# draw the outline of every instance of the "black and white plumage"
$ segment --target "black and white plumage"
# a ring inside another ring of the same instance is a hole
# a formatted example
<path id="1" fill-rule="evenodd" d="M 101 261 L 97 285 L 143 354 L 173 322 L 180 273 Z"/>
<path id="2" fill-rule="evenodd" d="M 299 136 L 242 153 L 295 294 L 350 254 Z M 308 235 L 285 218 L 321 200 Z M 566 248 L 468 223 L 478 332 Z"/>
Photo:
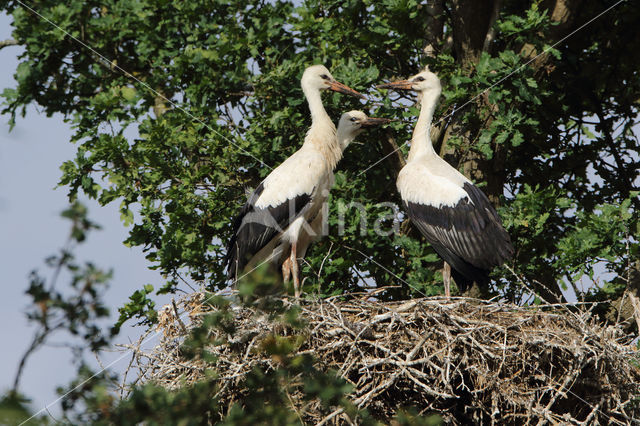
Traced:
<path id="1" fill-rule="evenodd" d="M 324 66 L 317 65 L 306 68 L 301 81 L 301 86 L 308 102 L 313 121 L 301 148 L 271 172 L 256 189 L 234 222 L 233 234 L 227 247 L 226 263 L 229 277 L 236 280 L 245 268 L 252 267 L 266 261 L 285 264 L 293 276 L 295 296 L 301 295 L 297 260 L 299 256 L 298 242 L 303 234 L 315 236 L 315 232 L 309 224 L 317 218 L 333 184 L 333 171 L 341 158 L 344 147 L 339 143 L 335 127 L 322 105 L 320 91 L 328 89 L 363 98 L 359 93 L 336 81 Z"/>
<path id="2" fill-rule="evenodd" d="M 342 114 L 337 127 L 337 136 L 338 144 L 343 152 L 355 138 L 366 129 L 379 126 L 391 121 L 385 118 L 377 118 L 369 117 L 362 111 L 354 110 Z M 308 219 L 312 233 L 308 232 L 307 226 L 302 228 L 297 240 L 297 255 L 299 259 L 304 258 L 309 245 L 323 235 L 325 235 L 327 230 L 323 228 L 327 223 L 328 205 L 325 198 L 321 208 L 314 217 Z M 287 281 L 292 273 L 292 268 L 291 257 L 284 257 L 288 250 L 285 244 L 281 242 L 279 246 L 274 249 L 273 254 L 277 256 L 279 253 L 280 257 L 279 265 L 281 264 L 284 281 Z M 329 178 L 329 187 L 333 187 L 334 182 L 333 170 Z"/>
<path id="3" fill-rule="evenodd" d="M 445 293 L 449 295 L 449 278 L 446 264 L 450 265 L 453 277 L 461 291 L 465 291 L 474 281 L 481 285 L 489 283 L 489 271 L 512 257 L 513 249 L 509 236 L 503 227 L 495 210 L 484 193 L 462 174 L 436 154 L 430 138 L 430 129 L 434 111 L 441 92 L 440 81 L 435 74 L 427 69 L 407 80 L 380 85 L 379 88 L 418 91 L 421 103 L 421 111 L 414 130 L 407 162 L 398 175 L 397 186 L 409 217 L 438 254 L 445 260 Z"/>

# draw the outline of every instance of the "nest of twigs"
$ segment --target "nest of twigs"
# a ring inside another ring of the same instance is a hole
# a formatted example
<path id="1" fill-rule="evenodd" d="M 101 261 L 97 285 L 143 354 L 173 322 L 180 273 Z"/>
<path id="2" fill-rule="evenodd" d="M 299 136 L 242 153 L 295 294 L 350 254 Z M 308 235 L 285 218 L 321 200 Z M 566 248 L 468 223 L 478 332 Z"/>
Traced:
<path id="1" fill-rule="evenodd" d="M 298 352 L 313 354 L 320 370 L 334 370 L 355 387 L 349 398 L 356 406 L 367 410 L 376 419 L 388 423 L 400 408 L 412 407 L 421 414 L 439 414 L 445 423 L 570 424 L 637 424 L 640 417 L 638 354 L 630 338 L 612 326 L 602 326 L 592 320 L 589 314 L 568 305 L 553 305 L 542 308 L 530 308 L 458 298 L 429 298 L 400 302 L 382 302 L 364 298 L 341 301 L 329 299 L 302 303 L 302 316 L 308 325 L 301 333 L 307 338 Z M 187 361 L 180 356 L 179 345 L 188 331 L 208 309 L 203 304 L 203 294 L 195 294 L 164 308 L 160 315 L 161 341 L 151 352 L 137 352 L 143 380 L 149 380 L 168 388 L 174 388 L 203 379 L 206 365 L 203 361 Z M 216 368 L 220 376 L 220 401 L 230 403 L 242 392 L 243 377 L 255 367 L 275 368 L 277 361 L 259 350 L 261 341 L 272 335 L 301 334 L 300 330 L 291 330 L 257 310 L 234 306 L 234 342 L 210 348 L 218 357 Z M 292 407 L 310 424 L 355 423 L 339 408 L 329 412 L 293 394 Z M 183 309 L 189 314 L 181 320 L 175 314 Z"/>

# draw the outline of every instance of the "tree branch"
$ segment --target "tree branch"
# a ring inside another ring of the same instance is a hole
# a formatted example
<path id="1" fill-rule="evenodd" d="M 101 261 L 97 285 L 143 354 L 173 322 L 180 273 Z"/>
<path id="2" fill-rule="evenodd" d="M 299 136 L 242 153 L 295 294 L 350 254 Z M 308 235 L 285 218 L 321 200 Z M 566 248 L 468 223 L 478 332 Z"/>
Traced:
<path id="1" fill-rule="evenodd" d="M 556 41 L 568 33 L 574 26 L 574 20 L 579 9 L 584 0 L 555 0 L 548 8 L 551 20 L 555 24 L 549 29 L 548 38 L 549 42 Z M 541 55 L 534 61 L 530 65 L 537 73 L 546 71 L 552 60 L 549 52 Z M 536 47 L 529 43 L 525 43 L 520 50 L 520 56 L 527 58 L 531 58 L 538 54 Z"/>
<path id="2" fill-rule="evenodd" d="M 621 178 L 618 182 L 623 188 L 628 193 L 635 190 L 634 185 L 635 177 L 631 175 L 627 169 L 623 160 L 620 155 L 619 151 L 612 134 L 612 126 L 611 119 L 605 116 L 605 112 L 600 101 L 599 101 L 594 93 L 591 97 L 594 106 L 596 115 L 599 119 L 604 141 L 609 149 L 609 151 L 614 158 L 616 170 Z M 633 196 L 632 201 L 636 208 L 640 208 L 640 202 Z"/>
<path id="3" fill-rule="evenodd" d="M 434 57 L 438 52 L 438 48 L 440 45 L 442 40 L 444 29 L 444 0 L 438 0 L 430 3 L 426 7 L 428 15 L 426 21 L 426 27 L 425 42 L 423 48 L 423 54 L 427 57 Z"/>
<path id="4" fill-rule="evenodd" d="M 393 171 L 394 179 L 396 179 L 401 169 L 405 166 L 406 162 L 398 145 L 397 144 L 396 140 L 391 131 L 386 130 L 384 140 L 383 138 L 382 146 L 385 156 L 389 155 L 388 159 L 392 167 Z"/>
<path id="5" fill-rule="evenodd" d="M 22 376 L 27 359 L 31 356 L 33 352 L 43 345 L 47 337 L 61 327 L 57 326 L 52 328 L 48 328 L 44 327 L 41 331 L 37 332 L 36 333 L 29 347 L 25 352 L 21 358 L 19 364 L 15 377 L 12 391 L 16 393 L 18 392 L 19 383 Z"/>
<path id="6" fill-rule="evenodd" d="M 8 46 L 15 46 L 20 44 L 15 40 L 13 39 L 8 39 L 6 40 L 0 41 L 0 49 L 1 49 Z"/>
<path id="7" fill-rule="evenodd" d="M 496 34 L 495 24 L 499 15 L 502 4 L 502 0 L 495 0 L 493 7 L 492 14 L 490 18 L 488 28 L 483 45 L 483 52 L 489 52 L 489 50 L 491 43 L 494 39 Z"/>

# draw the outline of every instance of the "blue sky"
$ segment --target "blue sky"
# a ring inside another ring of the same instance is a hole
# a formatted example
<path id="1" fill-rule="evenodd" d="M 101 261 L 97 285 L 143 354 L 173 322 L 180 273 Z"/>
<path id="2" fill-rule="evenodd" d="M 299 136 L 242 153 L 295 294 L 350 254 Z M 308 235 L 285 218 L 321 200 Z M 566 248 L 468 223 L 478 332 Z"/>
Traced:
<path id="1" fill-rule="evenodd" d="M 55 188 L 61 174 L 59 168 L 62 163 L 75 155 L 75 146 L 69 143 L 71 131 L 61 116 L 47 117 L 31 105 L 25 118 L 19 118 L 13 131 L 9 132 L 8 117 L 0 117 L 0 268 L 2 275 L 3 296 L 0 300 L 0 334 L 4 347 L 0 352 L 0 394 L 11 387 L 19 360 L 29 343 L 34 331 L 27 323 L 24 311 L 30 300 L 24 293 L 30 271 L 36 268 L 48 276 L 44 263 L 45 258 L 57 252 L 66 239 L 69 228 L 68 221 L 61 219 L 60 214 L 68 205 L 65 188 Z M 148 283 L 157 288 L 164 281 L 157 272 L 151 271 L 140 249 L 127 247 L 122 244 L 127 235 L 127 229 L 121 224 L 116 203 L 103 208 L 89 200 L 84 200 L 89 207 L 90 218 L 102 226 L 103 230 L 92 233 L 87 243 L 81 246 L 80 260 L 89 260 L 106 269 L 113 268 L 115 273 L 105 301 L 113 310 L 122 305 L 133 291 Z M 71 356 L 66 349 L 50 346 L 42 349 L 29 359 L 20 390 L 34 400 L 32 407 L 36 411 L 57 399 L 55 387 L 66 384 L 74 377 L 76 369 L 71 363 Z M 22 47 L 6 47 L 0 51 L 0 91 L 7 87 L 14 87 L 13 73 L 17 66 Z M 11 37 L 11 18 L 0 13 L 0 41 Z M 135 340 L 141 331 L 125 327 L 118 341 Z M 104 364 L 121 356 L 118 352 L 105 355 Z M 51 343 L 63 343 L 68 336 L 61 335 L 53 338 Z M 113 367 L 117 371 L 126 367 L 126 358 Z M 576 300 L 570 288 L 567 295 L 569 300 Z M 55 415 L 60 411 L 55 407 L 49 410 Z M 593 284 L 587 280 L 586 286 Z"/>
<path id="2" fill-rule="evenodd" d="M 68 205 L 65 188 L 55 188 L 61 174 L 59 168 L 63 161 L 70 159 L 75 155 L 75 146 L 68 142 L 72 131 L 59 114 L 48 118 L 33 106 L 28 109 L 26 118 L 19 118 L 13 131 L 9 132 L 8 116 L 0 116 L 0 265 L 3 295 L 0 299 L 0 338 L 4 346 L 0 353 L 0 394 L 11 387 L 19 360 L 29 343 L 35 330 L 28 325 L 24 312 L 30 300 L 25 293 L 30 271 L 37 267 L 45 276 L 50 276 L 44 264 L 45 258 L 57 252 L 64 243 L 69 230 L 68 221 L 61 218 L 60 214 Z M 106 269 L 113 268 L 115 273 L 105 300 L 112 311 L 112 319 L 116 314 L 115 309 L 123 304 L 132 292 L 148 282 L 158 288 L 163 282 L 159 273 L 147 269 L 147 263 L 140 249 L 127 247 L 122 244 L 127 235 L 127 229 L 121 224 L 116 204 L 101 208 L 95 201 L 83 200 L 89 208 L 89 217 L 102 226 L 102 230 L 93 232 L 77 254 L 80 260 L 89 260 Z M 66 384 L 76 375 L 69 351 L 63 348 L 47 346 L 43 348 L 29 359 L 19 390 L 33 399 L 32 408 L 37 411 L 57 398 L 55 387 Z M 7 47 L 0 50 L 0 91 L 7 87 L 15 87 L 13 74 L 18 62 L 17 56 L 22 52 L 22 47 Z M 11 18 L 0 13 L 0 40 L 11 38 Z M 118 341 L 127 341 L 129 336 L 135 339 L 140 331 L 124 328 Z M 63 343 L 69 336 L 59 335 L 53 337 L 51 343 Z M 123 360 L 114 366 L 115 370 L 126 367 L 127 361 Z M 116 359 L 119 354 L 106 354 L 105 360 Z M 60 411 L 56 406 L 50 409 L 54 415 Z"/>

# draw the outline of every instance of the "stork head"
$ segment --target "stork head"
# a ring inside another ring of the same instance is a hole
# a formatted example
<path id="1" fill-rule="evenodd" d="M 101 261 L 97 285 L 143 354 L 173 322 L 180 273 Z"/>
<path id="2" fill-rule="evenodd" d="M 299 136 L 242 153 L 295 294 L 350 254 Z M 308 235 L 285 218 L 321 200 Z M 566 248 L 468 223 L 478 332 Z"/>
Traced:
<path id="1" fill-rule="evenodd" d="M 368 117 L 364 112 L 355 110 L 344 113 L 340 118 L 337 130 L 337 137 L 343 151 L 355 138 L 359 134 L 366 129 L 379 126 L 389 122 L 392 120 L 385 118 L 378 118 Z"/>
<path id="2" fill-rule="evenodd" d="M 426 66 L 423 71 L 413 76 L 408 79 L 379 85 L 376 87 L 395 90 L 409 90 L 416 91 L 421 97 L 427 94 L 431 95 L 435 97 L 439 96 L 442 90 L 440 81 L 436 74 L 432 72 Z"/>
<path id="3" fill-rule="evenodd" d="M 304 72 L 301 81 L 302 89 L 306 90 L 310 89 L 315 90 L 330 90 L 335 91 L 363 99 L 367 98 L 358 92 L 339 82 L 334 78 L 326 67 L 322 65 L 314 65 L 307 68 Z"/>

